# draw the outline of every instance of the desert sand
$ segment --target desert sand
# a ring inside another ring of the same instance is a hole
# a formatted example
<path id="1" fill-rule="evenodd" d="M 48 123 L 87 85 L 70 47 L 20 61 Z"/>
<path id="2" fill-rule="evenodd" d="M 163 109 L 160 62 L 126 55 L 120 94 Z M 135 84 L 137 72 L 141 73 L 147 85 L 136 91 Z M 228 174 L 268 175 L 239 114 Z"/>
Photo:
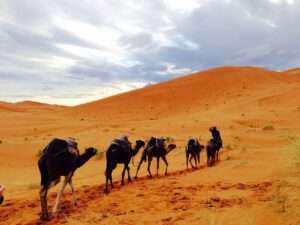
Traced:
<path id="1" fill-rule="evenodd" d="M 146 164 L 143 164 L 139 178 L 123 186 L 120 183 L 122 165 L 112 173 L 116 186 L 108 196 L 103 193 L 105 158 L 100 154 L 92 159 L 75 173 L 74 180 L 77 192 L 79 206 L 72 206 L 71 201 L 70 188 L 66 189 L 59 215 L 45 224 L 137 224 L 228 225 L 267 225 L 300 224 L 300 69 L 294 69 L 283 72 L 276 72 L 254 67 L 222 67 L 181 77 L 176 79 L 97 101 L 73 107 L 67 107 L 30 102 L 12 103 L 0 102 L 0 183 L 6 186 L 5 203 L 0 206 L 0 224 L 43 224 L 39 219 L 40 207 L 38 192 L 40 177 L 37 165 L 39 151 L 55 137 L 65 138 L 71 136 L 78 139 L 81 151 L 90 146 L 96 147 L 99 151 L 104 152 L 112 139 L 123 134 L 129 135 L 130 140 L 146 139 L 153 135 L 169 137 L 179 147 L 167 156 L 169 163 L 169 176 L 163 176 L 164 165 L 161 164 L 160 175 L 151 179 L 147 177 Z M 201 152 L 200 169 L 186 169 L 185 160 L 185 145 L 188 138 L 194 136 L 199 137 L 202 145 L 210 139 L 209 126 L 216 126 L 221 130 L 224 143 L 219 162 L 213 167 L 206 167 L 206 152 Z M 49 206 L 53 206 L 59 185 L 49 191 Z M 134 176 L 140 153 L 131 165 L 131 174 Z M 155 160 L 152 166 L 153 174 L 156 166 Z"/>

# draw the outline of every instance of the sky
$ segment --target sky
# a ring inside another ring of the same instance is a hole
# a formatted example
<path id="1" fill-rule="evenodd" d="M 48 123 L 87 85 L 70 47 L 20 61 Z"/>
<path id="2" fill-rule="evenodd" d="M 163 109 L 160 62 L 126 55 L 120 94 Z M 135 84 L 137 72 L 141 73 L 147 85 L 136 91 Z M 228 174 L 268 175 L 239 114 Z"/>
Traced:
<path id="1" fill-rule="evenodd" d="M 95 100 L 126 91 L 142 87 L 208 68 L 230 65 L 239 66 L 257 66 L 275 70 L 282 70 L 300 66 L 300 0 L 125 0 L 0 0 L 0 100 L 13 102 L 27 100 L 39 101 L 54 104 L 75 105 Z"/>

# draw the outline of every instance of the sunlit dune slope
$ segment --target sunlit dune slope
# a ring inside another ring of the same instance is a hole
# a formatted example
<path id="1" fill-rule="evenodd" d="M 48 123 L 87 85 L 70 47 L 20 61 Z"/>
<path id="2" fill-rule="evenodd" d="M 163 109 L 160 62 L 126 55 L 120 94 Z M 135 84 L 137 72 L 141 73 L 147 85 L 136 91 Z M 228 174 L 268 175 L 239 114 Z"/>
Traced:
<path id="1" fill-rule="evenodd" d="M 66 110 L 66 114 L 78 116 L 91 116 L 101 118 L 118 118 L 123 120 L 132 119 L 146 119 L 145 116 L 150 117 L 147 119 L 154 119 L 189 113 L 197 112 L 220 107 L 224 110 L 233 112 L 236 111 L 235 106 L 251 110 L 256 105 L 272 104 L 272 99 L 282 99 L 281 104 L 288 107 L 295 104 L 293 96 L 299 95 L 299 89 L 296 81 L 300 80 L 300 75 L 288 72 L 274 72 L 260 68 L 250 67 L 222 67 L 192 74 L 172 80 L 129 92 L 93 102 L 77 106 Z M 274 106 L 278 105 L 278 102 L 274 102 Z"/>

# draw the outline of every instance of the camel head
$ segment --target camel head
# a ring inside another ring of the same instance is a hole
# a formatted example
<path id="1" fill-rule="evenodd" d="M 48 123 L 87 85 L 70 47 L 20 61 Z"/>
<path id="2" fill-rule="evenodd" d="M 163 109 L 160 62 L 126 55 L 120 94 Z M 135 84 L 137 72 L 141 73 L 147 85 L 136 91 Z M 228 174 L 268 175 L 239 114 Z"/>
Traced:
<path id="1" fill-rule="evenodd" d="M 136 143 L 136 148 L 139 149 L 145 146 L 145 142 L 141 140 L 137 140 Z"/>
<path id="2" fill-rule="evenodd" d="M 176 146 L 175 144 L 169 144 L 167 148 L 167 153 L 168 153 L 177 147 Z"/>
<path id="3" fill-rule="evenodd" d="M 76 163 L 76 168 L 78 168 L 85 164 L 88 160 L 97 154 L 97 149 L 92 147 L 90 147 L 84 150 L 86 151 L 78 157 Z"/>
<path id="4" fill-rule="evenodd" d="M 145 146 L 145 142 L 141 140 L 137 140 L 136 143 L 135 148 L 131 151 L 131 155 L 134 156 L 136 155 L 141 148 Z"/>
<path id="5" fill-rule="evenodd" d="M 92 147 L 88 147 L 90 148 L 85 149 L 85 154 L 89 155 L 91 157 L 97 154 L 97 149 Z"/>

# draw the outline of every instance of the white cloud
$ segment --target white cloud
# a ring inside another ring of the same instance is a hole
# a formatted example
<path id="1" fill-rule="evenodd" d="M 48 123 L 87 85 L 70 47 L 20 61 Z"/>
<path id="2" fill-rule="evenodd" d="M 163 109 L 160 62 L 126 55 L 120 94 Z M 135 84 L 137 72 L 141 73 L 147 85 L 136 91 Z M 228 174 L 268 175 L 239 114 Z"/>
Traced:
<path id="1" fill-rule="evenodd" d="M 279 4 L 286 3 L 291 5 L 294 4 L 294 0 L 268 0 L 271 2 L 275 4 Z"/>
<path id="2" fill-rule="evenodd" d="M 197 70 L 228 64 L 239 65 L 257 65 L 269 67 L 273 69 L 284 69 L 295 66 L 299 66 L 300 50 L 296 48 L 300 38 L 300 30 L 295 28 L 300 27 L 300 2 L 292 0 L 165 0 L 122 1 L 118 0 L 103 1 L 55 0 L 32 1 L 27 0 L 0 0 L 0 100 L 23 100 L 24 98 L 63 104 L 75 104 L 96 99 L 150 83 L 154 83 Z"/>

